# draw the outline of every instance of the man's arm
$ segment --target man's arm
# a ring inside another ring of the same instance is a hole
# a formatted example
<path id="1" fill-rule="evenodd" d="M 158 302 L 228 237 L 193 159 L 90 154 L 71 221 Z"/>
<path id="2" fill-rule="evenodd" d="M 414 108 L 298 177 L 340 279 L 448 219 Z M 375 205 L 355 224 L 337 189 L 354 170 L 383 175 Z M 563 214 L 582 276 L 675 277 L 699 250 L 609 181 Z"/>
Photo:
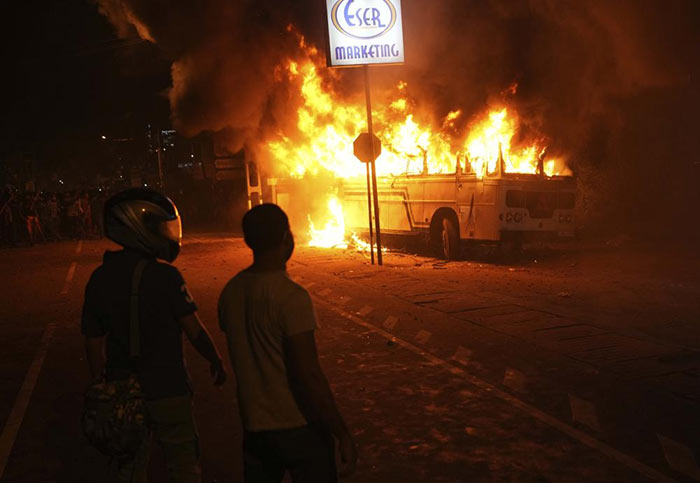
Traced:
<path id="1" fill-rule="evenodd" d="M 214 385 L 222 385 L 226 379 L 226 373 L 223 367 L 222 359 L 207 330 L 202 323 L 195 311 L 194 313 L 181 317 L 178 321 L 183 329 L 188 339 L 194 347 L 206 360 L 210 362 L 210 369 L 211 373 L 214 378 Z"/>
<path id="2" fill-rule="evenodd" d="M 85 342 L 86 356 L 89 366 L 92 378 L 95 382 L 101 379 L 103 375 L 105 363 L 104 344 L 104 337 L 93 337 L 85 336 Z"/>
<path id="3" fill-rule="evenodd" d="M 319 363 L 314 335 L 314 331 L 306 331 L 285 338 L 285 352 L 287 368 L 293 391 L 299 395 L 308 406 L 307 410 L 313 411 L 314 414 L 308 415 L 313 419 L 318 419 L 339 441 L 341 457 L 344 466 L 341 470 L 341 475 L 345 476 L 354 472 L 357 459 L 357 449 L 352 437 L 336 405 L 329 385 Z"/>

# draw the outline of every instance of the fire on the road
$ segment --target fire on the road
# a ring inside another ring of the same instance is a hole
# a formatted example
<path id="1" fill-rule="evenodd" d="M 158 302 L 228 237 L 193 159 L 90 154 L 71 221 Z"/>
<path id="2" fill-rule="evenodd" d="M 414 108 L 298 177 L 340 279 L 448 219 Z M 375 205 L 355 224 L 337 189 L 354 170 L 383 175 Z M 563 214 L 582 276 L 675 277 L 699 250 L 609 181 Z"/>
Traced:
<path id="1" fill-rule="evenodd" d="M 519 117 L 513 107 L 505 104 L 491 107 L 468 124 L 463 133 L 454 127 L 464 113 L 458 109 L 451 111 L 435 127 L 418 120 L 416 101 L 408 96 L 406 82 L 399 82 L 388 102 L 377 103 L 373 110 L 377 136 L 382 140 L 382 152 L 376 163 L 378 176 L 409 174 L 433 174 L 454 172 L 457 160 L 461 160 L 463 166 L 480 177 L 496 170 L 498 159 L 502 155 L 507 173 L 536 173 L 541 157 L 546 175 L 570 174 L 562 159 L 546 157 L 546 137 L 542 135 L 524 142 L 515 142 L 519 127 Z M 339 79 L 335 71 L 324 72 L 325 78 L 319 73 L 325 68 L 317 51 L 301 38 L 300 43 L 306 55 L 278 67 L 276 75 L 298 88 L 300 101 L 295 132 L 281 132 L 278 137 L 269 141 L 266 146 L 267 153 L 281 171 L 277 174 L 282 177 L 301 178 L 323 174 L 340 180 L 365 176 L 365 166 L 354 157 L 352 144 L 357 134 L 366 130 L 365 110 L 361 102 L 348 102 L 335 91 L 333 83 Z M 309 220 L 309 236 L 312 245 L 323 247 L 347 246 L 342 202 L 332 194 L 324 216 Z M 513 84 L 508 90 L 511 95 L 516 93 L 517 85 Z"/>
<path id="2" fill-rule="evenodd" d="M 351 233 L 349 241 L 346 236 L 345 224 L 342 205 L 336 195 L 329 195 L 327 204 L 328 214 L 325 224 L 317 229 L 310 215 L 308 216 L 309 228 L 308 232 L 309 238 L 309 246 L 324 248 L 348 248 L 350 246 L 359 251 L 370 251 L 370 245 L 358 237 L 356 233 Z"/>

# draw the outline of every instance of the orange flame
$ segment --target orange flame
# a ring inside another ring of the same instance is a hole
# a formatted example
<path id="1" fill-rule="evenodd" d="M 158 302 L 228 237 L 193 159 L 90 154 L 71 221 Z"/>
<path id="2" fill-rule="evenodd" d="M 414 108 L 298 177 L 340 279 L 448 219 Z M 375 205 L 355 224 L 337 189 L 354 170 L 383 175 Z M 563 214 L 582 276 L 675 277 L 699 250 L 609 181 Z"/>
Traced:
<path id="1" fill-rule="evenodd" d="M 448 113 L 437 128 L 419 120 L 407 93 L 407 84 L 402 81 L 396 87 L 394 98 L 374 108 L 376 135 L 382 140 L 382 152 L 376 162 L 377 176 L 429 173 L 447 173 L 455 171 L 457 160 L 463 156 L 469 164 L 465 169 L 481 177 L 496 170 L 500 152 L 503 158 L 506 172 L 523 173 L 536 173 L 540 158 L 547 151 L 544 138 L 534 140 L 524 145 L 515 145 L 514 138 L 518 131 L 519 121 L 517 114 L 512 108 L 501 106 L 489 110 L 471 122 L 461 139 L 454 139 L 463 111 L 456 109 Z M 309 57 L 301 61 L 290 61 L 280 70 L 292 85 L 299 86 L 300 105 L 297 112 L 296 133 L 283 133 L 267 143 L 266 150 L 280 176 L 299 178 L 321 174 L 329 174 L 338 179 L 364 177 L 366 167 L 354 157 L 352 144 L 357 135 L 366 130 L 366 114 L 361 100 L 345 101 L 330 88 L 326 88 L 319 72 L 323 67 L 317 59 L 319 53 L 301 38 L 300 44 Z M 335 197 L 330 197 L 326 219 L 313 221 L 309 218 L 311 245 L 329 247 L 347 247 L 341 202 Z M 547 158 L 542 161 L 547 175 L 570 174 L 561 159 Z M 518 84 L 513 84 L 505 90 L 514 95 Z"/>

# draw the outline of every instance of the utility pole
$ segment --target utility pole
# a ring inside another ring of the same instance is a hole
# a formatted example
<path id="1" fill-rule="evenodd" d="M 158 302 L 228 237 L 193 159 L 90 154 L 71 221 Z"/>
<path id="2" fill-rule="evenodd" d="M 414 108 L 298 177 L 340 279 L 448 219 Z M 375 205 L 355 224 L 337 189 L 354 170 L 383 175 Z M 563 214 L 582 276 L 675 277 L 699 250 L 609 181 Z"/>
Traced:
<path id="1" fill-rule="evenodd" d="M 370 141 L 371 167 L 371 173 L 373 193 L 374 212 L 375 220 L 375 231 L 377 251 L 377 264 L 383 266 L 382 249 L 379 209 L 378 192 L 376 174 L 376 165 L 374 144 L 372 141 L 374 135 L 373 130 L 370 87 L 369 70 L 369 65 L 365 63 L 364 67 L 365 89 L 366 99 L 368 132 Z"/>
<path id="2" fill-rule="evenodd" d="M 368 206 L 368 213 L 369 221 L 368 219 L 369 233 L 370 252 L 371 258 L 371 264 L 374 265 L 375 263 L 374 248 L 374 240 L 372 222 L 372 203 L 370 173 L 370 163 L 366 163 L 366 174 Z"/>

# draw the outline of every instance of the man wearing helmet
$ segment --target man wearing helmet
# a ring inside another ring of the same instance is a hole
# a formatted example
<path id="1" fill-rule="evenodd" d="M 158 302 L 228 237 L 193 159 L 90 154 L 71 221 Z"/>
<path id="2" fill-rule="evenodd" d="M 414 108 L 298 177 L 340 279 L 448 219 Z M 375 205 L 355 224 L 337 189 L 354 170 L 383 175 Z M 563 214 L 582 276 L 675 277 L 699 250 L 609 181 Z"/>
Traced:
<path id="1" fill-rule="evenodd" d="M 183 331 L 198 352 L 209 361 L 215 385 L 223 384 L 226 376 L 219 353 L 197 315 L 197 308 L 180 273 L 174 266 L 157 260 L 174 261 L 181 247 L 181 221 L 176 207 L 168 198 L 154 191 L 140 188 L 125 191 L 114 196 L 104 204 L 104 226 L 106 236 L 122 246 L 123 250 L 106 252 L 101 266 L 94 271 L 86 288 L 82 319 L 82 332 L 85 336 L 87 357 L 92 376 L 96 381 L 104 378 L 108 381 L 123 380 L 136 376 L 145 397 L 149 427 L 164 452 L 170 481 L 200 482 L 198 438 L 192 412 L 192 390 L 183 355 L 182 336 Z M 136 456 L 119 460 L 119 481 L 139 482 L 146 481 L 150 441 L 146 440 Z M 134 339 L 130 329 L 131 311 L 135 305 L 138 312 L 139 330 L 136 336 L 140 348 L 138 359 L 130 352 Z M 137 288 L 138 303 L 130 307 L 134 274 L 139 265 L 143 270 Z"/>

